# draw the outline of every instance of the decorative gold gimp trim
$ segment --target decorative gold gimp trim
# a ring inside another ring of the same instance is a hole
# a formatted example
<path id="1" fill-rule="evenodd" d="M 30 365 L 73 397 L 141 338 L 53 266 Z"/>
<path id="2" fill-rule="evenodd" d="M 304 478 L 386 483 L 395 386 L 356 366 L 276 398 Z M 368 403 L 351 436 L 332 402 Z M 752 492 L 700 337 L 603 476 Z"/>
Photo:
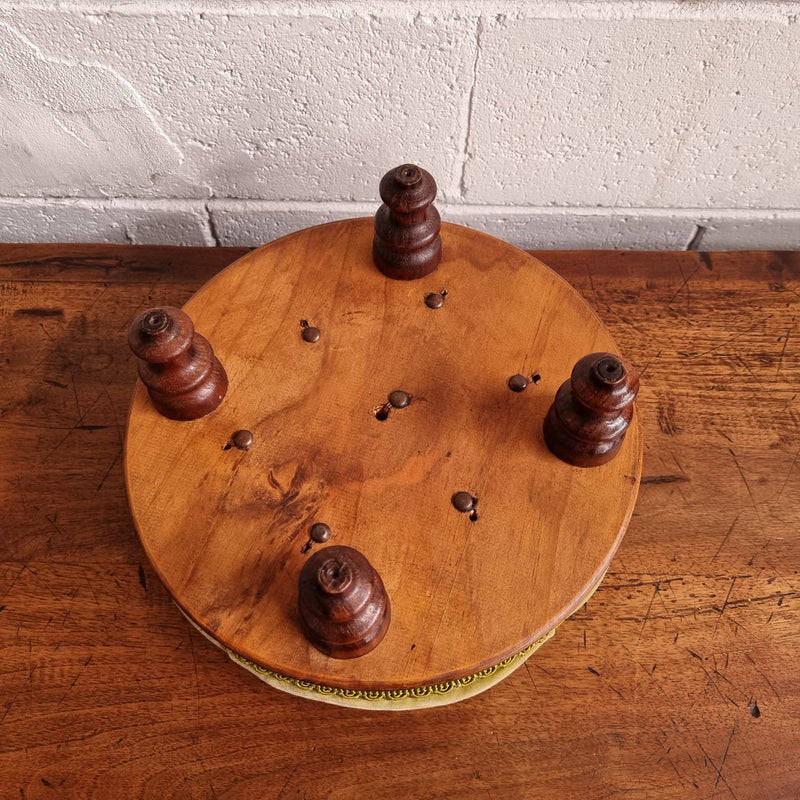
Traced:
<path id="1" fill-rule="evenodd" d="M 417 700 L 424 697 L 445 695 L 494 676 L 497 672 L 507 669 L 523 661 L 537 648 L 552 635 L 551 631 L 519 652 L 497 663 L 478 672 L 459 678 L 434 684 L 406 689 L 373 690 L 347 689 L 323 685 L 290 677 L 263 667 L 226 647 L 221 648 L 234 660 L 259 675 L 285 683 L 301 691 L 315 693 L 328 697 L 336 697 L 348 700 L 377 701 L 375 702 L 398 701 L 408 699 Z"/>

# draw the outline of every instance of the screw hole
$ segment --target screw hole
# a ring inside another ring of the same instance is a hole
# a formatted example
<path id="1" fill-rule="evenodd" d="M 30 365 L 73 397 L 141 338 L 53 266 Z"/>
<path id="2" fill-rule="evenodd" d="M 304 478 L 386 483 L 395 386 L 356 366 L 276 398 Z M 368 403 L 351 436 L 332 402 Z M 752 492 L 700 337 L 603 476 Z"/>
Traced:
<path id="1" fill-rule="evenodd" d="M 229 440 L 223 447 L 222 449 L 226 451 L 229 450 L 233 447 L 233 443 Z"/>
<path id="2" fill-rule="evenodd" d="M 390 402 L 379 407 L 375 412 L 376 419 L 380 421 L 384 421 L 388 418 L 390 411 L 392 407 Z"/>
<path id="3" fill-rule="evenodd" d="M 469 520 L 473 522 L 477 521 L 479 517 L 476 509 L 473 509 L 469 514 Z"/>
<path id="4" fill-rule="evenodd" d="M 537 372 L 535 372 L 531 377 L 531 381 L 535 384 L 537 384 L 541 379 L 541 375 Z"/>

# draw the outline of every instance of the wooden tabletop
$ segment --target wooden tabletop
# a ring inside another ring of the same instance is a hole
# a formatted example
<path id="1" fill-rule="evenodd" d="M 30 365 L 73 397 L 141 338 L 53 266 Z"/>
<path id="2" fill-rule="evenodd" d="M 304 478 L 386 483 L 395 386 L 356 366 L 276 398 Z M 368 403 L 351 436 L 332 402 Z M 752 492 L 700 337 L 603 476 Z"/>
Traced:
<path id="1" fill-rule="evenodd" d="M 337 708 L 275 691 L 233 663 L 187 624 L 152 571 L 132 525 L 122 475 L 122 443 L 136 372 L 125 334 L 136 313 L 152 305 L 178 305 L 244 250 L 92 245 L 0 245 L 0 355 L 4 369 L 0 402 L 0 798 L 9 798 L 437 798 L 717 798 L 786 800 L 800 796 L 800 513 L 800 253 L 543 252 L 535 254 L 580 290 L 643 376 L 639 407 L 644 426 L 645 457 L 641 491 L 630 527 L 599 590 L 524 666 L 490 691 L 454 706 L 397 713 Z"/>

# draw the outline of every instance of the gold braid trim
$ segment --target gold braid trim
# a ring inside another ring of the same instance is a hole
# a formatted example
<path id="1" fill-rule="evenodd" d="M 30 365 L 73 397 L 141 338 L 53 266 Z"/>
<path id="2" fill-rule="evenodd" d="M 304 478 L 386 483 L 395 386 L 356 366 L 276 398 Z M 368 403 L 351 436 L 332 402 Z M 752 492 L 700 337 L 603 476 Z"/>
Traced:
<path id="1" fill-rule="evenodd" d="M 316 693 L 322 698 L 340 698 L 344 700 L 351 700 L 382 702 L 396 702 L 404 700 L 413 700 L 433 696 L 443 696 L 491 677 L 522 662 L 555 632 L 551 631 L 544 636 L 517 653 L 493 665 L 473 674 L 459 678 L 434 684 L 406 689 L 374 690 L 347 689 L 323 685 L 290 677 L 264 667 L 217 643 L 235 661 L 261 676 L 282 682 L 304 692 Z"/>

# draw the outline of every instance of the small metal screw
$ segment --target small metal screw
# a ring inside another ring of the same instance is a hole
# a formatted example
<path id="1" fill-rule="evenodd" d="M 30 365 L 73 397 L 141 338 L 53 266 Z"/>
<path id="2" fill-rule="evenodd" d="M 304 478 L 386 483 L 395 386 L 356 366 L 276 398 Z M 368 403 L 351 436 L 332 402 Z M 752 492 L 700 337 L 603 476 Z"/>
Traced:
<path id="1" fill-rule="evenodd" d="M 411 403 L 411 398 L 409 394 L 402 390 L 395 390 L 390 393 L 388 399 L 389 405 L 394 408 L 399 409 L 407 407 Z"/>
<path id="2" fill-rule="evenodd" d="M 329 525 L 320 522 L 312 525 L 310 531 L 310 539 L 317 543 L 323 543 L 328 541 L 331 537 L 331 529 Z"/>
<path id="3" fill-rule="evenodd" d="M 462 513 L 466 513 L 474 510 L 476 502 L 476 499 L 469 492 L 463 491 L 459 491 L 454 494 L 451 501 L 456 510 Z"/>
<path id="4" fill-rule="evenodd" d="M 527 387 L 529 382 L 527 378 L 520 374 L 515 374 L 508 379 L 508 387 L 515 392 L 523 392 Z"/>
<path id="5" fill-rule="evenodd" d="M 432 292 L 425 295 L 425 303 L 428 308 L 434 309 L 438 309 L 443 306 L 445 298 L 442 293 Z"/>
<path id="6" fill-rule="evenodd" d="M 254 441 L 254 436 L 252 432 L 246 429 L 242 429 L 235 432 L 232 438 L 233 445 L 238 449 L 247 451 Z"/>
<path id="7" fill-rule="evenodd" d="M 302 332 L 302 338 L 305 342 L 312 343 L 316 343 L 320 338 L 321 334 L 319 328 L 312 326 L 304 326 Z"/>

